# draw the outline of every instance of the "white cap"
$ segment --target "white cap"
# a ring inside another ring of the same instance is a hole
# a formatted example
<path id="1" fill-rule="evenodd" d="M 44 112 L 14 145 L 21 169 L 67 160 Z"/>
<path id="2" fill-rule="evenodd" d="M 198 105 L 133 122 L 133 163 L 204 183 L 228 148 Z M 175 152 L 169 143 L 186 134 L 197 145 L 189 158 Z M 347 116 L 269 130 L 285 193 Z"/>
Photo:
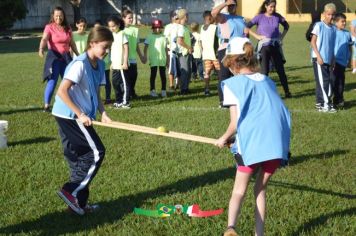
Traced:
<path id="1" fill-rule="evenodd" d="M 248 38 L 244 37 L 233 37 L 229 42 L 226 49 L 226 55 L 240 55 L 245 54 L 244 47 L 245 43 L 251 43 L 251 42 Z"/>
<path id="2" fill-rule="evenodd" d="M 251 42 L 248 38 L 244 37 L 233 37 L 229 42 L 227 46 L 224 58 L 221 60 L 224 61 L 227 55 L 241 55 L 245 54 L 244 47 L 245 43 L 251 43 Z"/>

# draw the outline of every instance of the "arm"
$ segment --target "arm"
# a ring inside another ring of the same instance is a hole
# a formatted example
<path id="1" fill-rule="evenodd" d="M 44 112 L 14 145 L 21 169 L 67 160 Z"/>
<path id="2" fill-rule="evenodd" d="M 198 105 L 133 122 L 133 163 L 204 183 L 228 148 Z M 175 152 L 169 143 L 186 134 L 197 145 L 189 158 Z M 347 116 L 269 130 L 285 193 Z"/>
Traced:
<path id="1" fill-rule="evenodd" d="M 143 58 L 144 60 L 143 55 L 140 48 L 139 43 L 137 43 L 136 51 L 142 63 L 143 63 Z"/>
<path id="2" fill-rule="evenodd" d="M 353 37 L 356 37 L 356 27 L 351 24 L 350 27 L 350 31 Z"/>
<path id="3" fill-rule="evenodd" d="M 145 44 L 144 47 L 144 53 L 142 62 L 144 65 L 147 61 L 147 56 L 148 44 Z"/>
<path id="4" fill-rule="evenodd" d="M 221 21 L 220 17 L 219 16 L 220 12 L 226 7 L 230 5 L 232 5 L 236 4 L 234 0 L 227 0 L 227 1 L 222 3 L 218 5 L 214 8 L 212 9 L 211 14 L 214 19 L 218 23 L 222 22 Z"/>
<path id="5" fill-rule="evenodd" d="M 284 20 L 281 20 L 281 24 L 283 27 L 284 28 L 282 33 L 280 37 L 281 42 L 282 41 L 287 33 L 289 29 L 289 25 L 287 21 L 283 18 L 280 18 Z"/>
<path id="6" fill-rule="evenodd" d="M 252 31 L 251 29 L 245 28 L 248 29 L 248 34 L 253 36 L 254 38 L 258 40 L 262 40 L 262 39 L 266 38 L 266 36 L 260 35 Z"/>
<path id="7" fill-rule="evenodd" d="M 323 65 L 324 63 L 322 58 L 319 52 L 316 44 L 317 38 L 317 36 L 315 35 L 313 35 L 311 41 L 311 46 L 314 52 L 317 56 L 317 61 L 319 65 Z"/>
<path id="8" fill-rule="evenodd" d="M 91 126 L 92 122 L 90 118 L 80 110 L 80 108 L 75 105 L 71 99 L 68 93 L 68 91 L 71 87 L 73 84 L 73 82 L 67 79 L 64 79 L 60 85 L 58 89 L 57 94 L 62 100 L 76 115 L 81 122 L 86 126 Z"/>
<path id="9" fill-rule="evenodd" d="M 215 145 L 219 147 L 219 148 L 223 148 L 226 144 L 230 137 L 231 137 L 236 133 L 237 125 L 238 118 L 236 114 L 237 114 L 237 106 L 235 105 L 231 106 L 230 107 L 230 122 L 228 127 L 224 134 L 216 141 Z"/>
<path id="10" fill-rule="evenodd" d="M 47 43 L 49 39 L 49 35 L 45 32 L 44 32 L 39 45 L 39 49 L 38 53 L 41 58 L 43 58 L 44 54 L 44 49 L 47 45 Z"/>
<path id="11" fill-rule="evenodd" d="M 177 40 L 177 44 L 185 48 L 190 52 L 188 53 L 192 53 L 193 50 L 191 46 L 189 46 L 184 42 L 184 38 L 182 37 L 178 37 Z"/>
<path id="12" fill-rule="evenodd" d="M 129 51 L 128 47 L 128 43 L 125 43 L 123 46 L 123 55 L 124 53 L 123 58 L 123 66 L 122 66 L 124 70 L 127 70 L 128 68 L 128 49 Z"/>
<path id="13" fill-rule="evenodd" d="M 76 45 L 72 37 L 70 44 L 70 49 L 71 47 L 72 53 L 73 51 L 75 55 L 76 54 L 78 57 L 79 53 L 77 49 Z"/>

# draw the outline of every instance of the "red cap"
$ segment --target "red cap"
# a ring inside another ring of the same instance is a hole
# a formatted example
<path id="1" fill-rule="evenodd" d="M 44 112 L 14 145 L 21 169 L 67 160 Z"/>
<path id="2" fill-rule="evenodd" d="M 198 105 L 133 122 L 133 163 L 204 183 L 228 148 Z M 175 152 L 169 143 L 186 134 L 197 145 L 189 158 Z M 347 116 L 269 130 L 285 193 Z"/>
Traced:
<path id="1" fill-rule="evenodd" d="M 153 30 L 155 28 L 163 28 L 163 24 L 161 20 L 158 19 L 154 19 L 152 22 L 152 26 Z"/>

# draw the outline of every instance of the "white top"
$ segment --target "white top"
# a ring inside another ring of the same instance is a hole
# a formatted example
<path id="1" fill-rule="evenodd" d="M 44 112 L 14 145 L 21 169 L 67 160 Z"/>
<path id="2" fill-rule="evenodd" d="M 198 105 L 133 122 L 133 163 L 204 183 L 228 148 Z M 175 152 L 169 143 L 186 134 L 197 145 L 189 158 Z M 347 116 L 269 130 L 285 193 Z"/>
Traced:
<path id="1" fill-rule="evenodd" d="M 174 23 L 171 24 L 166 26 L 164 33 L 168 41 L 170 51 L 180 52 L 179 51 L 177 43 L 178 31 L 180 24 Z"/>
<path id="2" fill-rule="evenodd" d="M 123 31 L 120 31 L 116 33 L 113 33 L 114 40 L 111 47 L 111 56 L 112 68 L 117 70 L 122 69 L 123 61 L 124 59 L 123 54 L 124 56 L 123 49 L 123 45 L 128 43 L 128 40 Z"/>
<path id="3" fill-rule="evenodd" d="M 192 34 L 195 40 L 195 43 L 193 49 L 193 58 L 200 59 L 202 58 L 202 54 L 201 39 L 201 35 L 197 32 L 193 32 Z"/>
<path id="4" fill-rule="evenodd" d="M 201 37 L 202 47 L 202 59 L 205 60 L 217 60 L 214 48 L 214 43 L 216 32 L 217 25 L 212 24 L 208 26 L 208 27 L 205 31 L 204 28 L 204 24 L 201 28 L 200 37 Z"/>

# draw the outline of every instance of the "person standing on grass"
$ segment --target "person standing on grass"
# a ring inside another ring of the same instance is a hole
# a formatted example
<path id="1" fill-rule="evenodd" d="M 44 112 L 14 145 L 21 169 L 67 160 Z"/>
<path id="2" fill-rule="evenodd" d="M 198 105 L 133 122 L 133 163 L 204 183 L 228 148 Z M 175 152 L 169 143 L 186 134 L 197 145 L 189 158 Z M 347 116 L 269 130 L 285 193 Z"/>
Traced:
<path id="1" fill-rule="evenodd" d="M 196 22 L 192 22 L 190 26 L 192 33 L 193 38 L 192 41 L 193 50 L 192 57 L 192 71 L 193 79 L 196 80 L 199 78 L 199 80 L 203 80 L 204 76 L 202 60 L 202 43 L 201 36 L 199 32 L 199 24 Z"/>
<path id="2" fill-rule="evenodd" d="M 118 109 L 122 108 L 129 109 L 131 108 L 130 99 L 129 75 L 128 72 L 128 52 L 129 50 L 128 45 L 128 41 L 123 31 L 124 27 L 124 22 L 121 18 L 114 16 L 108 17 L 107 23 L 109 28 L 112 32 L 114 39 L 111 47 L 110 54 L 112 73 L 112 83 L 115 93 L 115 97 L 116 101 L 113 103 L 113 107 Z"/>
<path id="3" fill-rule="evenodd" d="M 260 55 L 261 73 L 268 76 L 270 68 L 270 63 L 271 59 L 272 59 L 281 83 L 283 87 L 285 95 L 285 98 L 289 98 L 292 96 L 289 89 L 287 78 L 284 67 L 284 57 L 282 51 L 281 44 L 289 28 L 289 25 L 285 19 L 285 18 L 276 12 L 276 0 L 265 0 L 260 7 L 259 14 L 252 19 L 247 25 L 248 28 L 251 28 L 255 25 L 257 25 L 257 32 L 255 33 L 251 30 L 248 32 L 258 40 L 258 52 Z M 283 26 L 283 31 L 281 35 L 279 28 L 279 24 Z"/>
<path id="4" fill-rule="evenodd" d="M 336 111 L 330 101 L 330 98 L 332 94 L 332 90 L 331 75 L 330 71 L 334 66 L 335 61 L 334 52 L 336 33 L 336 29 L 332 22 L 334 15 L 336 11 L 336 7 L 334 3 L 329 3 L 324 6 L 324 10 L 323 14 L 324 18 L 321 22 L 316 23 L 312 32 L 313 35 L 311 40 L 312 56 L 313 67 L 314 71 L 314 75 L 316 83 L 316 102 L 315 106 L 318 112 L 322 112 L 331 113 L 335 113 Z"/>
<path id="5" fill-rule="evenodd" d="M 128 40 L 129 54 L 128 77 L 129 86 L 130 92 L 130 97 L 132 98 L 136 98 L 137 96 L 135 89 L 135 87 L 138 75 L 136 53 L 139 57 L 142 62 L 143 60 L 143 56 L 140 49 L 139 44 L 139 29 L 136 27 L 132 26 L 133 20 L 133 12 L 127 9 L 126 9 L 122 11 L 122 16 L 125 24 L 124 33 Z"/>
<path id="6" fill-rule="evenodd" d="M 48 51 L 46 57 L 44 68 L 43 76 L 43 80 L 48 82 L 47 83 L 44 93 L 44 112 L 50 112 L 50 107 L 51 99 L 53 95 L 58 79 L 59 75 L 63 78 L 64 71 L 69 62 L 73 59 L 70 54 L 70 48 L 77 55 L 79 55 L 75 44 L 72 37 L 72 31 L 66 19 L 64 11 L 61 7 L 55 7 L 51 14 L 51 18 L 49 23 L 45 27 L 39 46 L 39 50 L 38 54 L 42 59 L 44 56 L 44 50 L 47 45 Z"/>
<path id="7" fill-rule="evenodd" d="M 218 49 L 218 59 L 220 64 L 219 77 L 218 90 L 220 106 L 218 107 L 222 108 L 223 98 L 223 92 L 221 89 L 221 82 L 226 79 L 230 78 L 232 75 L 228 68 L 223 67 L 222 59 L 225 55 L 225 51 L 228 43 L 231 38 L 236 37 L 243 37 L 248 34 L 248 30 L 245 25 L 245 21 L 243 17 L 236 15 L 237 5 L 237 0 L 225 0 L 225 2 L 218 5 L 212 9 L 211 13 L 213 17 L 218 25 L 218 36 L 220 41 L 220 45 Z M 227 7 L 228 14 L 220 12 Z"/>
<path id="8" fill-rule="evenodd" d="M 205 89 L 204 94 L 209 97 L 210 93 L 210 89 L 209 86 L 211 74 L 214 69 L 217 73 L 220 69 L 220 65 L 218 59 L 217 61 L 216 53 L 218 46 L 218 40 L 216 34 L 217 27 L 214 23 L 214 21 L 210 11 L 205 11 L 203 14 L 204 21 L 204 25 L 202 26 L 200 31 L 202 44 L 202 59 L 204 64 L 204 68 L 205 72 L 204 73 Z"/>
<path id="9" fill-rule="evenodd" d="M 179 81 L 180 91 L 181 95 L 185 95 L 189 93 L 189 86 L 191 75 L 191 71 L 192 55 L 193 49 L 191 45 L 191 41 L 190 32 L 186 25 L 188 21 L 188 11 L 185 9 L 180 9 L 177 11 L 177 15 L 179 22 L 177 29 L 177 34 L 176 40 L 178 47 L 178 56 L 180 71 Z"/>
<path id="10" fill-rule="evenodd" d="M 52 113 L 58 125 L 65 157 L 68 163 L 70 170 L 70 179 L 58 192 L 59 197 L 68 205 L 71 210 L 80 215 L 91 212 L 98 209 L 98 205 L 88 205 L 89 191 L 89 185 L 97 173 L 102 163 L 105 153 L 105 147 L 94 129 L 92 125 L 92 120 L 95 120 L 97 111 L 101 112 L 101 121 L 107 123 L 111 121 L 104 109 L 100 96 L 100 85 L 105 83 L 105 68 L 102 60 L 110 48 L 113 38 L 112 33 L 105 27 L 100 26 L 93 28 L 89 34 L 86 52 L 80 55 L 69 64 L 66 69 L 63 80 L 58 89 Z"/>
<path id="11" fill-rule="evenodd" d="M 339 13 L 334 15 L 334 20 L 336 28 L 336 35 L 334 51 L 335 61 L 335 65 L 331 74 L 333 83 L 334 92 L 333 103 L 336 108 L 340 109 L 344 109 L 344 97 L 343 95 L 345 83 L 345 70 L 349 62 L 351 54 L 351 47 L 353 43 L 351 37 L 350 31 L 345 30 L 346 24 L 346 17 L 343 13 Z"/>
<path id="12" fill-rule="evenodd" d="M 105 76 L 106 80 L 105 87 L 105 100 L 104 104 L 111 104 L 111 91 L 112 85 L 111 87 L 110 71 L 111 63 L 110 59 L 111 55 L 111 51 L 109 51 L 109 53 L 104 57 L 105 69 Z M 100 20 L 96 20 L 94 24 L 94 27 L 103 26 L 102 21 Z"/>
<path id="13" fill-rule="evenodd" d="M 76 45 L 77 49 L 79 54 L 81 54 L 85 51 L 87 43 L 88 35 L 86 31 L 87 26 L 87 22 L 85 18 L 84 17 L 80 17 L 76 23 L 77 31 L 75 32 L 73 32 L 73 40 Z M 73 53 L 73 58 L 77 57 L 74 54 Z"/>
<path id="14" fill-rule="evenodd" d="M 215 145 L 222 148 L 235 136 L 235 141 L 231 149 L 237 162 L 237 168 L 234 186 L 229 204 L 228 215 L 228 224 L 224 236 L 237 236 L 235 225 L 237 223 L 242 203 L 248 187 L 249 181 L 255 170 L 257 170 L 257 174 L 255 182 L 254 190 L 256 202 L 255 213 L 255 235 L 260 236 L 264 234 L 264 229 L 266 210 L 266 193 L 268 182 L 275 171 L 284 161 L 288 161 L 290 140 L 291 117 L 289 112 L 278 94 L 275 84 L 270 78 L 263 74 L 257 72 L 258 70 L 257 61 L 253 52 L 254 48 L 250 41 L 246 38 L 235 37 L 231 39 L 226 50 L 226 55 L 223 60 L 224 66 L 230 69 L 234 76 L 221 82 L 224 96 L 224 106 L 229 106 L 230 112 L 230 123 L 225 133 L 216 141 Z"/>
<path id="15" fill-rule="evenodd" d="M 150 78 L 150 93 L 151 97 L 158 97 L 155 88 L 155 82 L 157 70 L 159 70 L 161 81 L 161 97 L 167 97 L 166 90 L 166 66 L 168 66 L 168 62 L 167 60 L 168 56 L 167 45 L 167 41 L 165 37 L 162 33 L 163 25 L 162 21 L 158 19 L 154 19 L 152 22 L 152 33 L 148 35 L 144 43 L 145 44 L 144 49 L 144 61 L 146 64 L 147 56 L 147 51 L 148 53 L 149 63 L 151 71 Z"/>
<path id="16" fill-rule="evenodd" d="M 353 42 L 354 42 L 353 46 L 352 63 L 352 69 L 353 67 L 352 73 L 355 74 L 356 74 L 356 19 L 355 19 L 351 21 L 350 29 L 352 36 Z M 355 13 L 356 15 L 356 10 Z"/>
<path id="17" fill-rule="evenodd" d="M 171 10 L 170 15 L 171 23 L 165 26 L 163 35 L 164 34 L 165 36 L 168 44 L 169 56 L 169 65 L 168 69 L 169 85 L 169 89 L 172 93 L 175 89 L 175 78 L 178 82 L 178 78 L 180 73 L 179 63 L 177 54 L 178 48 L 177 50 L 176 36 L 178 24 L 177 10 Z"/>

